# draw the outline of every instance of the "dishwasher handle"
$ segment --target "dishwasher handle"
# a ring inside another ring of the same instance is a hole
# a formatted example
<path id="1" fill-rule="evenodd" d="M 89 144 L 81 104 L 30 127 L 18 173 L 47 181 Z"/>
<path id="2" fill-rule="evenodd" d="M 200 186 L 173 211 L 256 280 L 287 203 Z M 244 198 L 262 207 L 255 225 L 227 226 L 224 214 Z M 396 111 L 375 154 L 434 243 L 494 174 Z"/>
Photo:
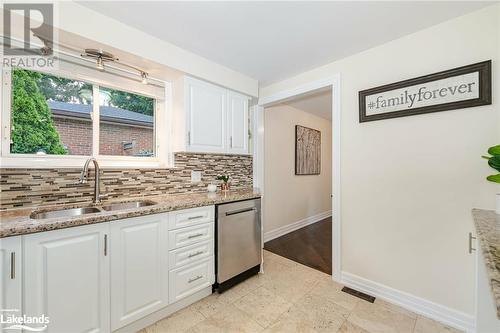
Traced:
<path id="1" fill-rule="evenodd" d="M 257 208 L 253 207 L 252 208 L 248 208 L 237 210 L 232 211 L 228 212 L 225 213 L 225 216 L 229 216 L 238 214 L 251 211 L 257 211 Z"/>

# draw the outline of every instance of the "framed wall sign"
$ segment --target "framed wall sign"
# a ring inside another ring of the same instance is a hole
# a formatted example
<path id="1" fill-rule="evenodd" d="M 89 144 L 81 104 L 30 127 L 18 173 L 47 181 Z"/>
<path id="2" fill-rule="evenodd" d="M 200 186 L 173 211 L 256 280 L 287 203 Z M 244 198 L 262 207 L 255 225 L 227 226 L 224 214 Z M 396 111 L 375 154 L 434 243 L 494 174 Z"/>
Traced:
<path id="1" fill-rule="evenodd" d="M 298 125 L 295 125 L 295 175 L 319 175 L 321 167 L 321 132 L 317 130 Z"/>
<path id="2" fill-rule="evenodd" d="M 428 113 L 491 104 L 491 60 L 482 62 L 407 80 L 365 90 L 359 92 L 359 121 L 363 122 Z"/>

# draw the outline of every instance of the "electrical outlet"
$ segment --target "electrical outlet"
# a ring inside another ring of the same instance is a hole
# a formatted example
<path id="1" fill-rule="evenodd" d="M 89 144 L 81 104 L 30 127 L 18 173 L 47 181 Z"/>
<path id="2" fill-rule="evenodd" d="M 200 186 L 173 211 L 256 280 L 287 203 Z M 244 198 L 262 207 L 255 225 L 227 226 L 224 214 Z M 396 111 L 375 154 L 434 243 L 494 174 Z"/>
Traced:
<path id="1" fill-rule="evenodd" d="M 191 171 L 191 182 L 201 182 L 201 171 Z"/>

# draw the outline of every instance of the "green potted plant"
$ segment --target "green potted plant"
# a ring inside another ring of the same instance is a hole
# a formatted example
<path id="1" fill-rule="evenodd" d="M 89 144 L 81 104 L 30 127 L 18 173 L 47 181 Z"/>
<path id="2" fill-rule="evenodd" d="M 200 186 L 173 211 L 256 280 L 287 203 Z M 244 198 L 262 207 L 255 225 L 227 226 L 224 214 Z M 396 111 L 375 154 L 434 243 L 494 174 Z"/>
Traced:
<path id="1" fill-rule="evenodd" d="M 218 177 L 217 175 L 217 180 L 222 181 L 221 186 L 222 191 L 228 191 L 230 188 L 229 179 L 230 179 L 229 175 L 219 175 Z"/>
<path id="2" fill-rule="evenodd" d="M 488 152 L 489 156 L 481 156 L 484 158 L 488 160 L 488 165 L 494 169 L 499 173 L 487 176 L 486 180 L 496 183 L 500 184 L 500 145 L 495 145 L 497 146 L 489 147 Z M 496 213 L 500 215 L 500 193 L 497 193 L 496 198 Z"/>

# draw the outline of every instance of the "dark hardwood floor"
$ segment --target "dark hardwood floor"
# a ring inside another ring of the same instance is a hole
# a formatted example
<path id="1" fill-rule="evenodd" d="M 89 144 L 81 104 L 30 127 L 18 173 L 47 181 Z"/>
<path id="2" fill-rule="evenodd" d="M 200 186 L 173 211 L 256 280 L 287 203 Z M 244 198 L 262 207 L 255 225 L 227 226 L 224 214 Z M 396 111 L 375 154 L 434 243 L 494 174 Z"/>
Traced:
<path id="1" fill-rule="evenodd" d="M 264 249 L 297 262 L 331 275 L 332 273 L 332 222 L 331 217 L 323 220 L 267 242 L 264 245 Z"/>

